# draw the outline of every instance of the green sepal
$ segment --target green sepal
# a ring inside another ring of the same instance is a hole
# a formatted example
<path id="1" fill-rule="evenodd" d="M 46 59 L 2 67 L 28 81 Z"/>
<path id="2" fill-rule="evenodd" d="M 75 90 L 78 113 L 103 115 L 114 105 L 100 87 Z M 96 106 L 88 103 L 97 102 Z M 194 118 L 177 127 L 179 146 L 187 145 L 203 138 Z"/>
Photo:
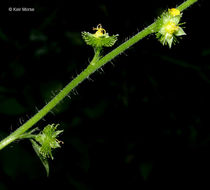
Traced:
<path id="1" fill-rule="evenodd" d="M 88 32 L 82 32 L 82 37 L 86 43 L 86 44 L 91 46 L 95 48 L 108 47 L 110 47 L 114 45 L 117 40 L 118 35 L 114 35 L 110 36 L 108 35 L 110 34 L 106 33 L 99 37 L 96 37 L 95 35 Z"/>
<path id="2" fill-rule="evenodd" d="M 48 159 L 44 158 L 42 154 L 41 155 L 40 150 L 41 146 L 37 143 L 35 143 L 37 142 L 31 139 L 30 140 L 32 144 L 32 146 L 35 152 L 40 159 L 46 171 L 47 176 L 49 176 L 49 164 Z"/>
<path id="3" fill-rule="evenodd" d="M 159 40 L 162 44 L 163 45 L 167 45 L 168 43 L 169 47 L 170 48 L 171 48 L 173 43 L 174 38 L 173 35 L 168 34 L 164 36 L 158 33 L 156 35 Z"/>
<path id="4" fill-rule="evenodd" d="M 167 39 L 167 42 L 169 46 L 169 48 L 171 48 L 173 43 L 173 37 L 174 39 L 173 35 L 172 37 Z"/>
<path id="5" fill-rule="evenodd" d="M 180 26 L 179 28 L 175 33 L 176 36 L 179 36 L 186 35 L 186 34 L 182 28 Z"/>
<path id="6" fill-rule="evenodd" d="M 51 124 L 53 125 L 47 125 L 39 134 L 35 136 L 35 140 L 40 144 L 40 148 L 39 151 L 41 155 L 42 153 L 43 158 L 48 159 L 46 158 L 51 158 L 53 161 L 52 150 L 52 149 L 59 148 L 60 146 L 60 140 L 59 142 L 56 138 L 59 134 L 63 132 L 63 130 L 58 130 L 56 131 L 58 125 Z"/>

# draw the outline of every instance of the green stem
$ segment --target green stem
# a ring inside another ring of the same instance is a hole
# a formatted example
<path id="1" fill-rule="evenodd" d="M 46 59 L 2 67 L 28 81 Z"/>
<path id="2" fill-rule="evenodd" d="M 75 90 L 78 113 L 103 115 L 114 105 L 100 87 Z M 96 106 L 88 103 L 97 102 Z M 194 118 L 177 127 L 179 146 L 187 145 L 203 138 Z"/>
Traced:
<path id="1" fill-rule="evenodd" d="M 178 9 L 178 10 L 182 12 L 184 10 L 199 0 L 188 0 L 184 2 L 176 8 Z"/>
<path id="2" fill-rule="evenodd" d="M 0 150 L 2 149 L 9 144 L 19 138 L 21 138 L 21 135 L 25 133 L 28 130 L 35 124 L 40 120 L 49 112 L 62 100 L 77 86 L 84 80 L 87 78 L 98 69 L 117 56 L 146 36 L 155 32 L 156 28 L 157 21 L 155 21 L 155 22 L 147 27 L 125 42 L 109 53 L 102 58 L 100 60 L 100 53 L 101 49 L 95 49 L 95 55 L 92 60 L 88 67 L 75 78 L 68 84 L 46 105 L 36 114 L 24 124 L 0 142 Z M 188 0 L 176 8 L 182 11 L 197 1 L 198 0 Z"/>
<path id="3" fill-rule="evenodd" d="M 46 105 L 36 114 L 24 124 L 17 129 L 17 130 L 12 133 L 7 137 L 0 142 L 0 150 L 2 149 L 9 144 L 20 137 L 24 133 L 29 129 L 41 119 L 49 112 L 65 97 L 69 94 L 72 89 L 73 89 L 86 78 L 92 73 L 95 71 L 95 67 L 93 64 L 93 60 L 90 65 L 80 74 L 75 78 L 61 91 Z"/>
<path id="4" fill-rule="evenodd" d="M 154 33 L 156 28 L 156 22 L 154 22 L 154 23 L 150 25 L 146 28 L 128 40 L 126 41 L 122 44 L 113 50 L 98 61 L 96 66 L 97 66 L 96 70 L 97 69 L 101 67 L 106 64 L 106 63 L 110 61 L 118 55 L 120 54 L 143 38 L 150 34 Z"/>

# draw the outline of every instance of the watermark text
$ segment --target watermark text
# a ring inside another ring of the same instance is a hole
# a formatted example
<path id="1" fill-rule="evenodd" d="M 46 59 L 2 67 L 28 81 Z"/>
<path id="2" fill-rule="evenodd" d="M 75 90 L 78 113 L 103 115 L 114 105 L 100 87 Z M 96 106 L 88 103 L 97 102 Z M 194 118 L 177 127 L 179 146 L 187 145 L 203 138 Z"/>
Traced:
<path id="1" fill-rule="evenodd" d="M 10 12 L 34 12 L 35 10 L 35 8 L 27 7 L 9 7 L 8 10 Z"/>

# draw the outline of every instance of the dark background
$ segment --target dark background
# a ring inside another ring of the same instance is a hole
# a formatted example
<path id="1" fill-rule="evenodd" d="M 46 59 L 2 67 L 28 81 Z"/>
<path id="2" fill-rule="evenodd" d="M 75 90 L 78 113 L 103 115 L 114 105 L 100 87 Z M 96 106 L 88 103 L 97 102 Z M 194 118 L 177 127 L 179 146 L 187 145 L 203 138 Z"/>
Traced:
<path id="1" fill-rule="evenodd" d="M 170 49 L 160 44 L 154 35 L 147 37 L 108 64 L 91 76 L 91 80 L 86 80 L 70 94 L 71 100 L 67 98 L 35 126 L 42 128 L 48 124 L 59 123 L 64 132 L 60 138 L 64 143 L 61 148 L 54 152 L 55 159 L 50 162 L 50 175 L 47 179 L 43 166 L 33 151 L 30 142 L 26 140 L 13 143 L 0 152 L 0 190 L 4 190 L 16 188 L 26 189 L 49 188 L 84 190 L 106 189 L 115 188 L 137 189 L 164 186 L 170 188 L 184 183 L 188 185 L 205 184 L 209 182 L 210 157 L 210 76 L 209 11 L 208 1 L 201 0 L 185 11 L 182 19 L 187 35 Z M 31 1 L 8 0 L 1 1 L 0 24 L 0 139 L 4 138 L 40 109 L 74 77 L 78 74 L 87 66 L 93 55 L 93 50 L 82 41 L 80 33 L 85 30 L 91 32 L 100 22 L 110 35 L 119 33 L 119 39 L 115 47 L 154 21 L 163 10 L 181 4 L 181 0 L 171 1 L 167 0 L 155 1 L 85 1 Z M 30 7 L 35 8 L 35 12 L 9 12 L 8 7 Z M 113 48 L 105 48 L 104 54 L 108 52 Z"/>

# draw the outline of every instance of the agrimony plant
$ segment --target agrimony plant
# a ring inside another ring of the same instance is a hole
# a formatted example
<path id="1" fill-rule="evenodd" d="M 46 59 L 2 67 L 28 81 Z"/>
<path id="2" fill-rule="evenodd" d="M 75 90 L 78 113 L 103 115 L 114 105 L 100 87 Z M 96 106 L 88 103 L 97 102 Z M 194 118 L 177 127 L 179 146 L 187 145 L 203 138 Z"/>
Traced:
<path id="1" fill-rule="evenodd" d="M 181 27 L 181 23 L 180 23 L 184 10 L 199 0 L 188 0 L 175 8 L 169 9 L 162 14 L 156 21 L 117 47 L 109 53 L 104 56 L 101 55 L 103 47 L 112 47 L 117 40 L 118 35 L 114 35 L 110 36 L 102 26 L 100 23 L 96 28 L 92 28 L 97 32 L 93 33 L 86 32 L 82 32 L 82 36 L 87 45 L 93 46 L 94 51 L 94 55 L 92 60 L 85 70 L 76 77 L 68 84 L 46 105 L 36 114 L 29 120 L 0 142 L 0 150 L 8 145 L 18 139 L 30 139 L 33 147 L 36 153 L 39 157 L 43 164 L 48 174 L 49 174 L 49 167 L 48 160 L 49 158 L 53 159 L 52 150 L 60 147 L 61 141 L 57 140 L 57 136 L 63 131 L 61 130 L 57 130 L 57 125 L 47 125 L 40 133 L 36 134 L 35 133 L 36 130 L 29 131 L 33 126 L 49 112 L 62 100 L 78 85 L 96 71 L 108 62 L 143 38 L 151 34 L 156 34 L 157 39 L 164 45 L 168 44 L 171 49 L 173 43 L 177 41 L 177 37 L 187 35 Z"/>

